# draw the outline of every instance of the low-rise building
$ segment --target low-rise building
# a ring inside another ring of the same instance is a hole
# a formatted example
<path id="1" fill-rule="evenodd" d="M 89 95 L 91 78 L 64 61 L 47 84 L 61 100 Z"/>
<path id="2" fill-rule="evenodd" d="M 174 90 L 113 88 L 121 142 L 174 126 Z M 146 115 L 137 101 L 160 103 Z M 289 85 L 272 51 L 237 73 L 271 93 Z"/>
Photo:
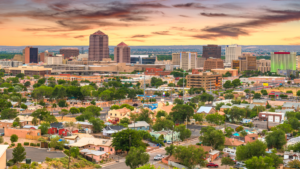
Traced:
<path id="1" fill-rule="evenodd" d="M 224 67 L 223 60 L 221 59 L 212 58 L 208 58 L 204 63 L 204 66 L 203 70 L 205 71 L 215 69 L 224 69 Z"/>
<path id="2" fill-rule="evenodd" d="M 197 113 L 202 113 L 206 115 L 209 114 L 213 114 L 217 111 L 212 107 L 206 106 L 202 106 L 198 109 Z"/>
<path id="3" fill-rule="evenodd" d="M 149 130 L 150 128 L 150 126 L 147 122 L 143 121 L 138 121 L 134 123 L 133 121 L 133 123 L 128 125 L 129 130 L 130 129 L 139 130 Z"/>
<path id="4" fill-rule="evenodd" d="M 188 75 L 186 76 L 187 82 L 187 87 L 200 88 L 202 87 L 203 88 L 206 90 L 208 90 L 213 89 L 211 90 L 217 89 L 220 87 L 221 83 L 222 75 L 216 74 L 214 74 L 210 72 L 203 72 L 198 74 Z"/>
<path id="5" fill-rule="evenodd" d="M 41 136 L 41 130 L 39 129 L 34 129 L 18 128 L 4 128 L 4 132 L 5 136 L 9 137 L 14 134 L 18 136 L 20 138 L 28 138 L 25 136 L 33 136 L 33 137 L 37 136 Z"/>
<path id="6" fill-rule="evenodd" d="M 288 111 L 281 110 L 277 110 L 277 112 L 260 112 L 258 116 L 259 118 L 259 120 L 268 120 L 270 122 L 274 122 L 279 123 L 285 120 L 285 113 Z M 294 110 L 292 109 L 286 109 L 292 111 Z"/>
<path id="7" fill-rule="evenodd" d="M 211 72 L 216 72 L 214 73 L 224 75 L 228 72 L 231 73 L 231 76 L 234 77 L 238 76 L 238 71 L 240 70 L 236 69 L 227 68 L 223 69 L 211 69 Z"/>
<path id="8" fill-rule="evenodd" d="M 131 110 L 125 107 L 124 108 L 118 109 L 109 110 L 108 113 L 107 121 L 119 121 L 124 118 L 126 117 L 126 118 L 130 119 L 130 116 Z"/>
<path id="9" fill-rule="evenodd" d="M 257 141 L 255 140 L 258 140 L 258 135 L 256 134 L 249 134 L 245 136 L 245 143 Z"/>
<path id="10" fill-rule="evenodd" d="M 4 119 L 5 120 L 0 120 L 0 128 L 4 128 L 2 129 L 6 128 L 10 128 L 14 126 L 13 125 L 14 120 L 10 120 Z M 21 123 L 19 123 L 21 127 L 26 125 L 26 122 L 22 121 L 19 122 Z"/>
<path id="11" fill-rule="evenodd" d="M 115 149 L 112 145 L 112 139 L 103 139 L 95 138 L 86 137 L 82 138 L 75 143 L 71 144 L 68 145 L 72 147 L 77 147 L 81 149 L 87 149 L 99 151 L 103 151 L 110 154 L 115 154 Z"/>
<path id="12" fill-rule="evenodd" d="M 149 135 L 154 136 L 157 140 L 162 134 L 164 138 L 164 141 L 169 142 L 169 141 L 173 142 L 177 141 L 181 141 L 179 137 L 180 135 L 180 133 L 175 131 L 169 130 L 164 130 L 164 129 L 161 131 L 153 131 L 149 133 L 151 134 Z M 172 138 L 173 135 L 173 140 Z"/>
<path id="13" fill-rule="evenodd" d="M 113 134 L 123 130 L 126 129 L 125 127 L 120 125 L 116 126 L 108 126 L 110 125 L 106 126 L 107 127 L 103 128 L 103 132 L 102 130 L 104 136 L 111 136 Z"/>
<path id="14" fill-rule="evenodd" d="M 14 76 L 17 76 L 15 75 L 22 73 L 26 75 L 24 76 L 31 76 L 35 75 L 44 76 L 47 74 L 51 74 L 52 68 L 46 68 L 43 66 L 21 66 L 17 67 L 13 67 L 6 69 L 8 71 L 5 73 L 10 73 Z"/>
<path id="15" fill-rule="evenodd" d="M 245 143 L 239 140 L 238 139 L 225 137 L 224 147 L 225 146 L 227 148 L 231 148 L 235 149 L 237 147 L 241 145 L 244 145 Z"/>
<path id="16" fill-rule="evenodd" d="M 99 81 L 99 83 L 104 81 L 103 76 L 99 75 L 90 75 L 92 76 L 82 75 L 83 76 L 76 75 L 66 74 L 54 75 L 48 74 L 50 75 L 45 75 L 46 79 L 47 78 L 53 77 L 56 81 L 59 80 L 71 81 L 75 81 L 75 80 L 79 82 L 81 81 L 85 81 L 87 80 L 91 82 L 98 83 Z"/>
<path id="17" fill-rule="evenodd" d="M 145 75 L 160 76 L 165 76 L 170 75 L 171 71 L 164 71 L 163 69 L 155 68 L 146 68 Z"/>

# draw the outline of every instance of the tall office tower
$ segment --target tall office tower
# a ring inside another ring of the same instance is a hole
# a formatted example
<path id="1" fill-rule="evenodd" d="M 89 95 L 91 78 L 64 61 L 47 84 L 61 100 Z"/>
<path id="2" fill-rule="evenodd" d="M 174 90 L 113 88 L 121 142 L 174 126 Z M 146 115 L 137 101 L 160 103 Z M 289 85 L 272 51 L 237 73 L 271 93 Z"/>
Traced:
<path id="1" fill-rule="evenodd" d="M 272 52 L 271 55 L 271 72 L 277 72 L 278 69 L 283 70 L 296 70 L 296 52 L 288 52 L 281 51 L 277 52 Z"/>
<path id="2" fill-rule="evenodd" d="M 240 72 L 242 72 L 246 70 L 257 70 L 257 67 L 256 56 L 248 55 L 245 55 L 238 57 L 238 60 L 232 60 L 231 67 L 233 69 L 239 69 Z"/>
<path id="3" fill-rule="evenodd" d="M 89 50 L 89 54 L 88 59 L 91 61 L 102 61 L 103 58 L 109 58 L 109 50 L 108 43 L 109 39 L 107 35 L 100 31 L 98 31 L 93 34 L 90 35 Z"/>
<path id="4" fill-rule="evenodd" d="M 213 69 L 219 69 L 217 68 L 224 69 L 223 59 L 222 61 L 222 59 L 210 58 L 208 59 L 204 62 L 204 66 L 203 70 L 205 71 Z"/>
<path id="5" fill-rule="evenodd" d="M 28 47 L 26 47 L 24 51 L 24 56 L 25 54 L 24 61 L 25 64 L 30 63 L 38 63 L 38 48 Z"/>
<path id="6" fill-rule="evenodd" d="M 184 70 L 188 70 L 197 68 L 196 67 L 197 61 L 197 52 L 181 52 L 180 55 L 180 68 Z"/>
<path id="7" fill-rule="evenodd" d="M 61 53 L 64 57 L 64 59 L 72 57 L 77 57 L 79 54 L 79 49 L 77 48 L 63 48 L 61 49 L 60 50 L 60 55 Z"/>
<path id="8" fill-rule="evenodd" d="M 203 46 L 203 52 L 202 57 L 207 58 L 221 58 L 221 46 L 213 45 L 206 45 L 208 46 Z"/>
<path id="9" fill-rule="evenodd" d="M 241 46 L 235 44 L 233 45 L 227 45 L 225 49 L 225 63 L 231 63 L 233 59 L 234 60 L 238 60 L 239 57 L 242 56 L 242 51 Z"/>
<path id="10" fill-rule="evenodd" d="M 180 53 L 172 53 L 172 64 L 175 65 L 180 65 Z"/>
<path id="11" fill-rule="evenodd" d="M 263 73 L 270 71 L 271 67 L 270 69 L 271 61 L 272 60 L 259 59 L 261 60 L 257 60 L 256 63 L 257 70 L 261 71 Z"/>
<path id="12" fill-rule="evenodd" d="M 121 42 L 121 43 L 117 45 L 118 46 L 114 48 L 114 61 L 116 61 L 118 63 L 130 63 L 130 47 L 123 42 Z"/>

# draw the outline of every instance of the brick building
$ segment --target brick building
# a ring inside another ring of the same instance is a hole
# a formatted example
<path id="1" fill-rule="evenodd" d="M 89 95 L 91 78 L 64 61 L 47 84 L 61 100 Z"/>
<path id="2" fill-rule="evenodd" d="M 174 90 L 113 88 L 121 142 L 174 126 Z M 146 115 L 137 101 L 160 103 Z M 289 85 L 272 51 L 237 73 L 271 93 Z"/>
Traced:
<path id="1" fill-rule="evenodd" d="M 165 76 L 170 75 L 171 71 L 163 71 L 163 69 L 155 68 L 146 68 L 145 75 L 149 75 L 160 76 Z"/>
<path id="2" fill-rule="evenodd" d="M 208 46 L 203 46 L 203 52 L 202 57 L 205 58 L 221 58 L 221 46 L 213 45 L 206 45 Z"/>
<path id="3" fill-rule="evenodd" d="M 77 57 L 79 54 L 79 49 L 77 48 L 63 48 L 61 49 L 60 50 L 60 55 L 61 53 L 64 57 L 64 59 L 72 57 Z"/>
<path id="4" fill-rule="evenodd" d="M 205 71 L 213 69 L 224 69 L 224 67 L 223 60 L 221 59 L 210 58 L 208 59 L 204 62 L 204 66 L 203 70 Z"/>
<path id="5" fill-rule="evenodd" d="M 205 89 L 206 90 L 212 89 L 216 89 L 220 87 L 221 79 L 222 79 L 222 75 L 218 74 L 214 74 L 211 72 L 204 72 L 202 73 L 190 75 L 188 75 L 186 76 L 187 82 L 187 87 L 199 88 L 201 87 Z"/>
<path id="6" fill-rule="evenodd" d="M 24 75 L 26 76 L 31 76 L 36 75 L 43 76 L 47 74 L 51 74 L 52 68 L 45 68 L 42 66 L 21 66 L 17 67 L 12 67 L 7 69 L 8 72 L 6 73 L 10 73 L 14 76 L 15 76 L 20 73 L 26 74 Z"/>
<path id="7" fill-rule="evenodd" d="M 118 63 L 129 63 L 131 62 L 130 57 L 130 47 L 123 42 L 121 42 L 121 43 L 117 45 L 118 46 L 114 48 L 114 61 L 116 61 Z"/>
<path id="8" fill-rule="evenodd" d="M 237 60 L 232 60 L 231 65 L 232 65 L 231 68 L 236 69 L 237 69 L 241 72 L 247 70 L 257 70 L 256 56 L 246 55 L 239 57 L 239 59 Z"/>
<path id="9" fill-rule="evenodd" d="M 102 61 L 104 57 L 105 58 L 109 58 L 109 51 L 108 42 L 109 40 L 108 35 L 107 35 L 100 31 L 98 31 L 91 35 L 90 34 L 89 49 L 89 54 L 88 56 L 89 60 L 94 61 Z"/>

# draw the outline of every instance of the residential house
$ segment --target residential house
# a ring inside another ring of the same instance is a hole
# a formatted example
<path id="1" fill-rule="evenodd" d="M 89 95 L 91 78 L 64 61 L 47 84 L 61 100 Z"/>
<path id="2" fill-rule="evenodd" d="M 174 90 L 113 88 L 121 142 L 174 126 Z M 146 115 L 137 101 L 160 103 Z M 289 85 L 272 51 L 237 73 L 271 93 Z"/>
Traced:
<path id="1" fill-rule="evenodd" d="M 9 128 L 13 127 L 13 124 L 14 120 L 0 120 L 0 128 Z M 19 122 L 21 123 L 19 123 L 21 127 L 26 125 L 26 122 L 22 121 Z"/>
<path id="2" fill-rule="evenodd" d="M 59 130 L 64 128 L 63 123 L 59 122 L 54 122 L 56 123 L 52 123 L 50 124 L 50 128 L 48 130 L 48 134 L 58 134 Z"/>
<path id="3" fill-rule="evenodd" d="M 8 149 L 9 145 L 0 145 L 0 169 L 6 169 L 7 168 L 6 163 L 7 162 L 6 151 Z"/>
<path id="4" fill-rule="evenodd" d="M 284 153 L 284 157 L 283 162 L 286 164 L 291 161 L 296 160 L 300 160 L 300 153 L 298 152 L 293 152 L 293 150 L 289 151 L 285 151 Z"/>
<path id="5" fill-rule="evenodd" d="M 275 110 L 275 112 L 260 112 L 258 116 L 259 118 L 259 120 L 267 120 L 267 118 L 269 122 L 275 122 L 279 123 L 285 120 L 286 118 L 285 116 L 286 112 L 290 111 L 294 112 L 294 109 L 286 109 L 284 110 Z"/>
<path id="6" fill-rule="evenodd" d="M 32 121 L 34 117 L 26 115 L 27 116 L 25 116 L 20 115 L 16 117 L 20 119 L 20 121 L 24 121 L 26 125 L 33 125 L 32 122 Z M 39 119 L 37 119 L 38 121 L 38 125 L 39 123 Z"/>
<path id="7" fill-rule="evenodd" d="M 245 143 L 257 141 L 255 140 L 258 140 L 258 135 L 256 134 L 249 134 L 245 136 Z"/>
<path id="8" fill-rule="evenodd" d="M 153 110 L 154 115 L 156 116 L 157 112 L 160 111 L 164 111 L 168 114 L 173 110 L 171 109 L 175 106 L 173 105 L 168 105 L 168 106 L 164 103 L 162 102 L 160 102 L 156 105 L 158 105 L 156 109 Z"/>
<path id="9" fill-rule="evenodd" d="M 255 99 L 253 99 L 252 104 L 254 104 L 260 106 L 264 106 L 264 108 L 267 104 L 267 100 Z"/>
<path id="10" fill-rule="evenodd" d="M 225 137 L 225 141 L 224 144 L 225 148 L 231 148 L 235 149 L 237 147 L 241 145 L 244 145 L 245 143 L 239 140 L 238 139 Z"/>
<path id="11" fill-rule="evenodd" d="M 111 136 L 113 134 L 123 130 L 126 129 L 124 126 L 118 125 L 116 126 L 107 126 L 104 128 L 103 129 L 103 135 L 106 136 Z"/>
<path id="12" fill-rule="evenodd" d="M 212 107 L 206 106 L 202 106 L 198 109 L 197 113 L 202 113 L 206 115 L 211 114 L 213 114 L 217 111 Z"/>
<path id="13" fill-rule="evenodd" d="M 72 147 L 74 147 L 75 146 L 80 148 L 81 149 L 86 149 L 99 151 L 103 151 L 110 154 L 115 154 L 115 149 L 116 148 L 112 147 L 112 139 L 103 139 L 95 138 L 86 137 L 79 139 L 76 143 L 70 144 L 68 145 Z"/>
<path id="14" fill-rule="evenodd" d="M 106 151 L 91 150 L 87 149 L 83 149 L 79 151 L 81 152 L 79 153 L 85 154 L 83 155 L 90 157 L 88 158 L 93 158 L 93 161 L 98 162 L 103 161 L 101 160 L 105 160 L 109 158 L 109 153 L 104 152 Z"/>
<path id="15" fill-rule="evenodd" d="M 282 105 L 282 109 L 294 109 L 295 111 L 299 111 L 300 109 L 300 103 L 296 102 L 286 102 Z"/>
<path id="16" fill-rule="evenodd" d="M 68 141 L 70 145 L 71 144 L 75 143 L 80 139 L 78 135 L 74 135 L 70 136 L 64 137 L 65 141 Z"/>
<path id="17" fill-rule="evenodd" d="M 87 121 L 84 122 L 80 121 L 76 121 L 78 122 L 74 122 L 77 126 L 78 127 L 79 125 L 81 130 L 82 128 L 85 132 L 89 133 L 92 133 L 93 129 L 93 127 L 92 123 L 91 123 Z"/>
<path id="18" fill-rule="evenodd" d="M 128 125 L 129 130 L 130 129 L 141 130 L 149 130 L 150 128 L 150 126 L 147 122 L 143 121 L 138 121 L 136 122 Z"/>
<path id="19" fill-rule="evenodd" d="M 107 121 L 111 121 L 111 122 L 115 121 L 118 122 L 122 119 L 126 117 L 126 118 L 130 119 L 130 116 L 131 110 L 125 107 L 121 109 L 117 109 L 116 111 L 116 109 L 108 111 L 108 114 Z"/>
<path id="20" fill-rule="evenodd" d="M 41 130 L 39 129 L 31 129 L 21 128 L 23 129 L 19 128 L 5 128 L 4 131 L 5 136 L 9 137 L 14 134 L 15 134 L 20 138 L 26 138 L 27 135 L 32 136 L 41 136 Z"/>
<path id="21" fill-rule="evenodd" d="M 207 152 L 206 159 L 208 162 L 212 162 L 220 155 L 220 151 L 216 150 L 212 150 L 214 149 L 210 146 L 204 146 L 192 145 L 195 146 L 197 148 L 202 147 L 205 153 L 206 152 Z"/>
<path id="22" fill-rule="evenodd" d="M 236 155 L 236 149 L 232 148 L 224 148 L 223 151 L 224 153 L 228 153 L 230 156 L 235 157 Z"/>
<path id="23" fill-rule="evenodd" d="M 37 106 L 28 106 L 27 110 L 28 109 L 29 110 L 33 110 L 34 111 L 39 109 L 43 109 L 43 106 L 39 105 L 35 105 Z"/>
<path id="24" fill-rule="evenodd" d="M 162 134 L 164 138 L 164 141 L 168 141 L 166 142 L 170 141 L 172 142 L 173 140 L 173 142 L 177 141 L 181 141 L 179 137 L 180 135 L 180 133 L 175 131 L 172 132 L 172 130 L 164 130 L 164 129 L 161 131 L 154 131 L 150 132 L 150 135 L 155 137 L 157 140 Z M 172 137 L 173 135 L 173 139 L 172 141 Z"/>

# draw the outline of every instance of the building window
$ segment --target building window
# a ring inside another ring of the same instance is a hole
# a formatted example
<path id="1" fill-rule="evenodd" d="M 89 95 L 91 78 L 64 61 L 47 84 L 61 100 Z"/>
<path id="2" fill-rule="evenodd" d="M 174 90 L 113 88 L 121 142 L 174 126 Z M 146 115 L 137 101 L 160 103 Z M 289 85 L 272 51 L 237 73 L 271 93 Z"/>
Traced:
<path id="1" fill-rule="evenodd" d="M 111 150 L 112 151 L 113 151 L 112 147 Z"/>
<path id="2" fill-rule="evenodd" d="M 255 137 L 253 137 L 252 140 L 255 140 Z"/>
<path id="3" fill-rule="evenodd" d="M 40 134 L 41 133 L 37 133 L 38 137 Z"/>

